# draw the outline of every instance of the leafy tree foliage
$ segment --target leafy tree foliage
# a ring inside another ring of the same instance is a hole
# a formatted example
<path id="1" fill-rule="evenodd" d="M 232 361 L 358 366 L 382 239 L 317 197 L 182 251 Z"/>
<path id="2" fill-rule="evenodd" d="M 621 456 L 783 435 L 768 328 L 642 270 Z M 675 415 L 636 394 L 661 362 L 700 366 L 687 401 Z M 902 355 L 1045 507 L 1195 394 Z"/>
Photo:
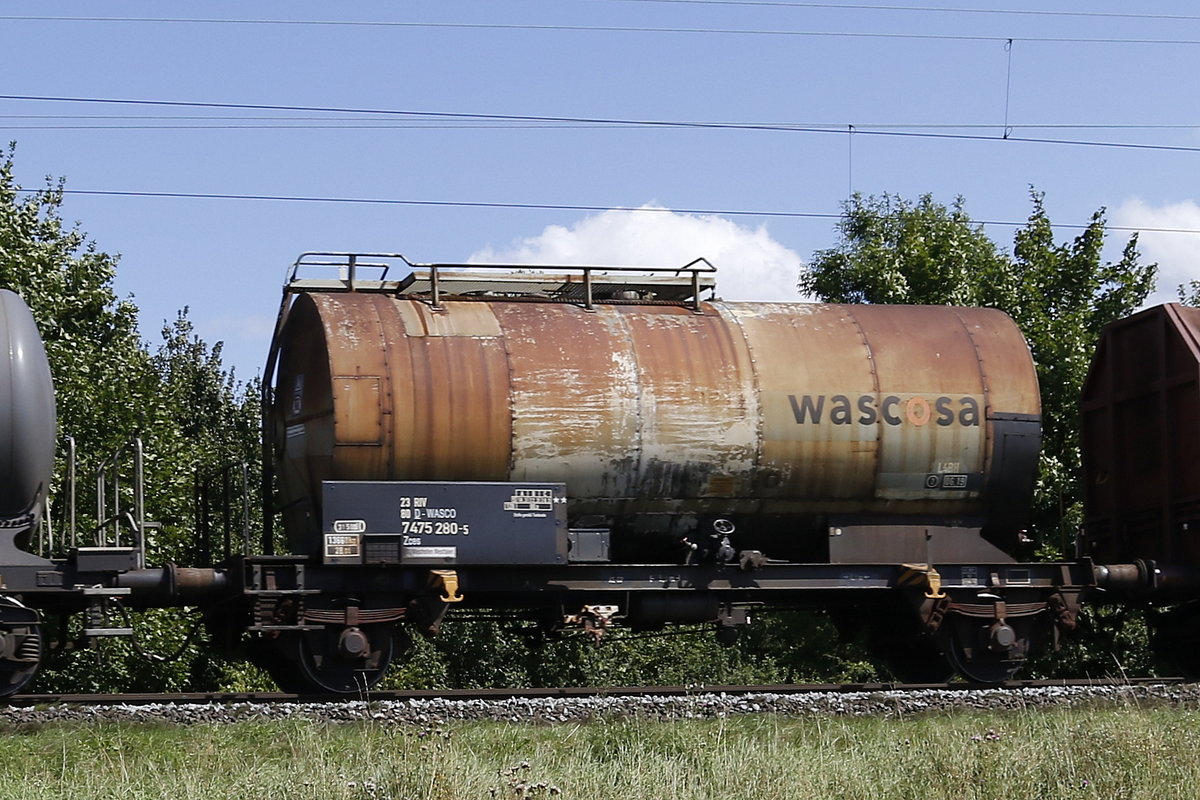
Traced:
<path id="1" fill-rule="evenodd" d="M 606 633 L 599 646 L 579 632 L 566 632 L 560 639 L 523 636 L 518 626 L 448 618 L 441 636 L 432 641 L 417 639 L 408 653 L 394 663 L 384 685 L 393 688 L 683 685 L 712 686 L 742 683 L 761 684 L 813 681 L 864 682 L 883 678 L 865 659 L 861 646 L 855 641 L 842 641 L 828 618 L 805 610 L 764 615 L 742 633 L 735 645 L 723 648 L 717 641 L 711 625 L 673 626 L 660 633 L 639 633 L 617 628 Z"/>
<path id="2" fill-rule="evenodd" d="M 126 456 L 117 461 L 128 479 L 133 459 L 128 445 L 137 437 L 145 442 L 146 516 L 162 525 L 148 541 L 147 563 L 195 562 L 194 474 L 211 472 L 228 463 L 253 458 L 258 436 L 256 387 L 239 384 L 220 364 L 220 345 L 211 348 L 195 335 L 185 311 L 162 329 L 162 343 L 153 351 L 138 335 L 138 310 L 132 301 L 118 297 L 113 286 L 118 258 L 100 250 L 77 225 L 67 225 L 60 216 L 65 181 L 49 179 L 41 190 L 24 193 L 14 178 L 15 144 L 0 150 L 0 285 L 18 292 L 30 307 L 43 338 L 54 378 L 60 430 L 77 442 L 79 487 L 79 544 L 97 542 L 93 472 L 124 447 Z M 42 688 L 119 688 L 136 682 L 143 688 L 170 688 L 184 685 L 198 653 L 192 646 L 174 666 L 152 665 L 131 657 L 127 643 L 110 643 L 89 654 L 57 654 L 58 673 L 38 678 Z M 150 613 L 139 627 L 155 649 L 174 649 L 182 644 L 189 624 L 177 611 Z M 52 516 L 59 547 L 65 544 L 66 505 L 60 492 Z M 55 488 L 61 490 L 67 466 L 59 463 Z M 132 497 L 124 496 L 121 506 L 131 508 Z"/>
<path id="3" fill-rule="evenodd" d="M 1102 326 L 1137 309 L 1153 289 L 1157 266 L 1140 262 L 1136 235 L 1129 238 L 1117 262 L 1104 262 L 1102 253 L 1105 236 L 1104 209 L 1095 212 L 1085 230 L 1069 242 L 1057 242 L 1040 192 L 1030 192 L 1033 208 L 1025 226 L 1016 231 L 1011 254 L 1002 251 L 968 215 L 961 196 L 948 208 L 926 194 L 914 202 L 895 195 L 865 197 L 857 194 L 847 201 L 837 227 L 841 242 L 834 248 L 818 251 L 800 276 L 799 288 L 829 302 L 978 305 L 999 308 L 1012 316 L 1028 338 L 1042 392 L 1043 448 L 1032 522 L 1045 556 L 1064 553 L 1081 519 L 1077 398 Z"/>
<path id="4" fill-rule="evenodd" d="M 1178 298 L 1181 303 L 1191 306 L 1200 306 L 1200 281 L 1193 280 L 1183 285 L 1179 285 L 1177 289 Z"/>
<path id="5" fill-rule="evenodd" d="M 158 518 L 167 534 L 158 538 L 162 558 L 187 563 L 203 563 L 214 554 L 198 547 L 193 492 L 197 479 L 207 480 L 213 488 L 221 485 L 221 473 L 230 469 L 234 495 L 240 494 L 243 477 L 251 493 L 258 486 L 259 382 L 240 383 L 221 363 L 221 342 L 210 347 L 195 334 L 185 308 L 172 323 L 162 325 L 162 342 L 151 360 L 157 384 L 154 450 L 148 457 L 154 474 Z M 249 502 L 251 513 L 258 514 L 257 502 Z M 241 546 L 235 539 L 231 549 L 240 552 Z M 248 469 L 244 477 L 240 471 L 242 464 Z M 189 465 L 190 469 L 179 470 L 179 464 Z"/>
<path id="6" fill-rule="evenodd" d="M 1008 261 L 978 224 L 971 223 L 961 196 L 948 209 L 926 194 L 913 203 L 893 194 L 866 198 L 856 194 L 844 204 L 843 215 L 837 225 L 840 246 L 816 252 L 807 270 L 800 275 L 800 289 L 826 301 L 841 303 L 868 303 L 982 305 L 981 290 L 989 278 L 1004 274 Z"/>

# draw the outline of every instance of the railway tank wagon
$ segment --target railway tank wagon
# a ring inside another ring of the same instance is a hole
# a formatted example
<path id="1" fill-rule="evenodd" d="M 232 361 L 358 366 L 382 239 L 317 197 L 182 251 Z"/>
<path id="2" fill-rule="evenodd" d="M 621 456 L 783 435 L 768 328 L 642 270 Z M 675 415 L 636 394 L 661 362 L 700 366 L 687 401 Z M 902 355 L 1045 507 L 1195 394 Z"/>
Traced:
<path id="1" fill-rule="evenodd" d="M 292 685 L 348 692 L 383 675 L 401 623 L 431 633 L 451 605 L 508 610 L 549 629 L 578 623 L 598 637 L 611 623 L 649 629 L 671 622 L 712 622 L 727 640 L 760 608 L 819 605 L 871 628 L 880 656 L 903 678 L 944 678 L 954 669 L 978 680 L 1001 681 L 1019 667 L 1036 638 L 1054 624 L 1068 629 L 1091 572 L 1078 564 L 1018 565 L 1010 555 L 1023 529 L 1035 472 L 1040 435 L 1038 387 L 1027 345 L 1010 318 L 991 309 L 701 301 L 714 282 L 706 261 L 667 271 L 624 268 L 483 268 L 476 265 L 413 265 L 396 255 L 305 254 L 287 284 L 265 379 L 267 477 L 292 555 L 246 559 L 243 579 L 272 672 Z"/>

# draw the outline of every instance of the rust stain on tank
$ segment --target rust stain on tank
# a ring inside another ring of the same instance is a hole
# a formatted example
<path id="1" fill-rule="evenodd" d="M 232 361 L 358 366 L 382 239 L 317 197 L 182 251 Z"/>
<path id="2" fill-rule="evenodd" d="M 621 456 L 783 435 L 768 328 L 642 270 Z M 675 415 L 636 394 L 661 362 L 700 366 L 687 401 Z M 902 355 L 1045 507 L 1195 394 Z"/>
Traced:
<path id="1" fill-rule="evenodd" d="M 429 336 L 420 320 L 429 312 L 381 295 L 350 293 L 314 296 L 311 301 L 317 315 L 297 317 L 297 326 L 319 326 L 321 346 L 312 348 L 310 362 L 303 367 L 308 384 L 332 406 L 332 420 L 322 416 L 309 421 L 310 435 L 329 436 L 324 429 L 332 425 L 332 464 L 312 476 L 315 483 L 322 479 L 423 479 L 506 480 L 510 426 L 508 374 L 503 345 L 498 337 L 476 335 L 489 330 L 480 310 L 490 315 L 489 308 L 473 306 L 462 314 L 462 330 L 456 329 L 453 314 L 437 320 L 435 336 Z M 285 356 L 281 375 L 290 370 L 291 361 Z M 414 335 L 405 324 L 422 325 Z M 479 444 L 474 447 L 462 447 L 464 440 Z M 493 320 L 490 332 L 499 331 Z M 301 336 L 313 339 L 307 329 Z M 410 313 L 401 316 L 400 306 Z"/>
<path id="2" fill-rule="evenodd" d="M 869 352 L 852 318 L 837 306 L 781 304 L 729 305 L 729 310 L 743 330 L 754 364 L 762 399 L 763 426 L 760 465 L 779 477 L 774 486 L 762 490 L 766 495 L 782 497 L 859 498 L 872 494 L 876 469 L 878 426 L 807 424 L 799 418 L 808 397 L 814 408 L 806 420 L 813 421 L 818 402 L 825 422 L 828 396 L 855 396 L 875 392 L 876 379 Z"/>

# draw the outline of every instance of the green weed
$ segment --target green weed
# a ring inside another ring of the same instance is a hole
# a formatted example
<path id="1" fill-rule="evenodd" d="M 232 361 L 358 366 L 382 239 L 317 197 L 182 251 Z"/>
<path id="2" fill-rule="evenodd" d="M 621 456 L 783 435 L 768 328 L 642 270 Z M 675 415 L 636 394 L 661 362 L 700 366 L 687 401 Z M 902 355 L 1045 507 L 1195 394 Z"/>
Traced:
<path id="1" fill-rule="evenodd" d="M 13 727 L 0 732 L 0 798 L 170 798 L 176 800 L 256 797 L 367 800 L 430 798 L 437 800 L 606 800 L 610 798 L 751 799 L 829 797 L 856 799 L 984 800 L 990 798 L 1117 798 L 1166 800 L 1192 798 L 1200 781 L 1200 711 L 1127 708 L 1112 710 L 981 712 L 869 718 L 756 716 L 662 722 L 606 718 L 585 724 L 457 723 L 427 728 L 375 723 L 333 724 L 301 720 L 188 726 L 116 723 L 62 724 Z"/>

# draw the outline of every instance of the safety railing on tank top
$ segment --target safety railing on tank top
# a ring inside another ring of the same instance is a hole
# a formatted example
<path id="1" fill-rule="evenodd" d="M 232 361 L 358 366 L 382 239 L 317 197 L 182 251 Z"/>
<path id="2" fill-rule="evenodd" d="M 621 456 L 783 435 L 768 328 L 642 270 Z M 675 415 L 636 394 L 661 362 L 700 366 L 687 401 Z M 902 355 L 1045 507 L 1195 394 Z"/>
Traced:
<path id="1" fill-rule="evenodd" d="M 636 301 L 642 296 L 652 295 L 662 302 L 685 303 L 699 312 L 702 292 L 715 289 L 715 267 L 702 257 L 678 266 L 576 265 L 461 263 L 417 263 L 397 253 L 306 252 L 300 255 L 289 269 L 283 293 L 314 290 L 359 292 L 370 291 L 425 296 L 433 308 L 440 308 L 443 295 L 479 294 L 543 294 L 547 300 L 576 303 L 592 311 L 597 302 Z M 337 270 L 337 278 L 306 278 L 301 276 L 314 270 L 323 276 Z M 395 280 L 386 279 L 393 268 L 407 270 L 404 276 Z M 363 278 L 363 270 L 375 277 Z"/>

